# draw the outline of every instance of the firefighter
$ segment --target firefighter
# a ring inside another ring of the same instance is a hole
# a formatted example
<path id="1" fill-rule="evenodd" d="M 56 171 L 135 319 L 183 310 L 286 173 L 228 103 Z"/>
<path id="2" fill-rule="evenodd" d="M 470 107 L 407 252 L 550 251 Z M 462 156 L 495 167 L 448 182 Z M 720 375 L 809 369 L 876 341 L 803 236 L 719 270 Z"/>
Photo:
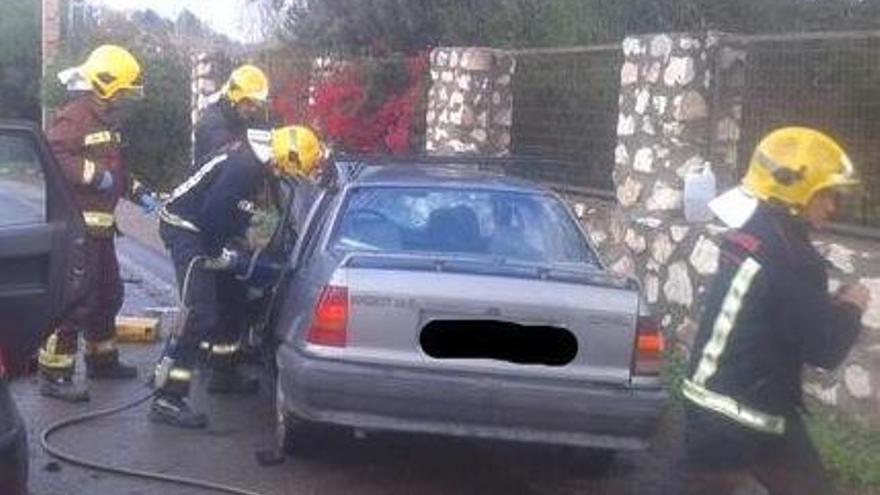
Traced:
<path id="1" fill-rule="evenodd" d="M 214 96 L 214 100 L 204 111 L 194 130 L 194 164 L 200 165 L 208 155 L 237 140 L 243 140 L 248 128 L 262 127 L 268 124 L 268 110 L 269 82 L 262 70 L 252 65 L 243 65 L 234 70 L 221 90 Z"/>
<path id="2" fill-rule="evenodd" d="M 41 372 L 41 394 L 68 401 L 84 401 L 90 399 L 87 386 L 73 381 L 78 334 L 82 332 L 85 342 L 85 360 L 88 379 L 129 379 L 137 377 L 136 368 L 120 362 L 115 342 L 115 319 L 123 300 L 123 290 L 114 244 L 116 229 L 114 210 L 121 196 L 129 196 L 148 211 L 159 205 L 152 193 L 129 177 L 121 156 L 121 137 L 118 127 L 128 101 L 142 97 L 142 87 L 138 83 L 141 71 L 138 61 L 126 49 L 113 45 L 103 45 L 93 50 L 83 65 L 63 71 L 58 76 L 69 91 L 69 101 L 57 114 L 47 132 L 50 145 L 61 166 L 64 176 L 72 185 L 87 228 L 85 268 L 96 275 L 97 287 L 70 314 L 47 340 L 39 354 L 39 365 Z"/>
<path id="3" fill-rule="evenodd" d="M 250 130 L 246 140 L 236 142 L 208 157 L 194 174 L 175 189 L 160 211 L 160 234 L 170 252 L 175 267 L 182 307 L 182 328 L 157 366 L 154 379 L 158 390 L 150 411 L 150 418 L 154 421 L 185 428 L 202 428 L 208 423 L 206 415 L 191 410 L 186 400 L 201 341 L 209 340 L 208 361 L 210 372 L 208 391 L 214 393 L 250 393 L 256 391 L 258 383 L 242 374 L 236 366 L 240 358 L 239 340 L 243 322 L 237 321 L 244 313 L 245 287 L 239 277 L 248 260 L 241 239 L 246 233 L 254 209 L 252 201 L 272 174 L 294 178 L 311 176 L 323 156 L 318 137 L 306 127 L 291 126 L 268 131 Z"/>
<path id="4" fill-rule="evenodd" d="M 825 228 L 838 208 L 839 195 L 856 184 L 851 163 L 843 149 L 830 137 L 813 129 L 791 126 L 771 132 L 758 144 L 741 185 L 710 203 L 715 214 L 731 228 L 723 237 L 718 271 L 706 300 L 683 388 L 686 400 L 684 466 L 688 494 L 731 494 L 744 482 L 760 481 L 772 494 L 831 494 L 828 476 L 805 428 L 801 414 L 803 410 L 801 372 L 805 364 L 832 370 L 844 359 L 860 332 L 861 317 L 869 302 L 868 290 L 860 284 L 844 285 L 830 295 L 825 261 L 811 244 L 809 231 Z"/>

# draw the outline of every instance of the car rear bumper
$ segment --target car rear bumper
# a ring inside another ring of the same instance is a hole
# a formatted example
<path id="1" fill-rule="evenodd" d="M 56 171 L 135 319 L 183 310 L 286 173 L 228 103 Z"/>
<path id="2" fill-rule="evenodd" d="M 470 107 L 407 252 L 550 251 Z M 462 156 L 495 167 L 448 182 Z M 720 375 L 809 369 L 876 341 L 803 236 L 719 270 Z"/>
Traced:
<path id="1" fill-rule="evenodd" d="M 614 449 L 642 449 L 648 447 L 667 402 L 667 394 L 660 388 L 616 388 L 575 381 L 526 380 L 519 377 L 505 377 L 397 368 L 311 357 L 288 345 L 282 345 L 277 356 L 281 398 L 285 412 L 304 421 L 367 429 L 437 434 Z"/>

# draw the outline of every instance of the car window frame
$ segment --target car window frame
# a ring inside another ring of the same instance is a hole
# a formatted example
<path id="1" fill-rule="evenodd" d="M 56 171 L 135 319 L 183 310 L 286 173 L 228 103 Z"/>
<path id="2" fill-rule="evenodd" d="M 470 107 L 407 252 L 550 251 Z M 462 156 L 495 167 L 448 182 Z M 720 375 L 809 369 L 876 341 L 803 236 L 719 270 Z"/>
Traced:
<path id="1" fill-rule="evenodd" d="M 22 144 L 26 146 L 32 157 L 33 162 L 29 165 L 34 165 L 39 172 L 42 192 L 40 211 L 40 219 L 27 222 L 22 222 L 6 224 L 0 222 L 0 229 L 18 229 L 50 224 L 50 207 L 51 195 L 48 193 L 51 186 L 49 181 L 51 180 L 46 169 L 48 165 L 45 158 L 41 155 L 40 144 L 31 133 L 24 131 L 7 130 L 2 133 L 1 137 L 8 137 L 14 140 L 20 140 Z"/>
<path id="2" fill-rule="evenodd" d="M 303 230 L 300 235 L 295 248 L 292 254 L 292 266 L 295 271 L 299 269 L 308 260 L 312 258 L 317 246 L 321 244 L 320 241 L 322 233 L 326 232 L 326 226 L 329 222 L 321 220 L 327 216 L 334 199 L 339 195 L 336 191 L 329 188 L 322 188 L 312 205 L 304 223 Z"/>

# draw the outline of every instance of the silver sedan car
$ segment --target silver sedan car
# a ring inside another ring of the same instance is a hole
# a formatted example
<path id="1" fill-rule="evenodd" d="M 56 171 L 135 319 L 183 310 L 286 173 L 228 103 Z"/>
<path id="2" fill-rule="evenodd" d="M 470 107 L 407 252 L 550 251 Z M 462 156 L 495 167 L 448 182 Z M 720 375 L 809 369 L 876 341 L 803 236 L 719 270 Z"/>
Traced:
<path id="1" fill-rule="evenodd" d="M 278 441 L 289 451 L 304 443 L 317 426 L 341 426 L 360 430 L 423 433 L 566 445 L 612 450 L 646 448 L 668 399 L 658 376 L 663 337 L 647 314 L 635 282 L 608 274 L 571 211 L 558 196 L 536 184 L 464 167 L 428 165 L 389 166 L 349 164 L 331 185 L 318 191 L 305 217 L 291 266 L 278 295 L 282 303 L 275 321 Z"/>

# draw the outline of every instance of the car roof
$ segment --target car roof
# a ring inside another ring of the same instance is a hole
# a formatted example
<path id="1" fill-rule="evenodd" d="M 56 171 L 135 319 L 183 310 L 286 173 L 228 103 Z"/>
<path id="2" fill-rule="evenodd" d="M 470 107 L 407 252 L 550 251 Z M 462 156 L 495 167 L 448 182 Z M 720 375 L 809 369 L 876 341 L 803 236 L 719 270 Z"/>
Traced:
<path id="1" fill-rule="evenodd" d="M 446 164 L 426 164 L 414 163 L 405 165 L 400 164 L 386 165 L 362 165 L 357 174 L 352 177 L 348 184 L 355 186 L 430 187 L 474 188 L 523 193 L 548 193 L 550 190 L 539 184 L 526 180 L 512 177 L 499 173 L 480 169 L 472 165 Z"/>

